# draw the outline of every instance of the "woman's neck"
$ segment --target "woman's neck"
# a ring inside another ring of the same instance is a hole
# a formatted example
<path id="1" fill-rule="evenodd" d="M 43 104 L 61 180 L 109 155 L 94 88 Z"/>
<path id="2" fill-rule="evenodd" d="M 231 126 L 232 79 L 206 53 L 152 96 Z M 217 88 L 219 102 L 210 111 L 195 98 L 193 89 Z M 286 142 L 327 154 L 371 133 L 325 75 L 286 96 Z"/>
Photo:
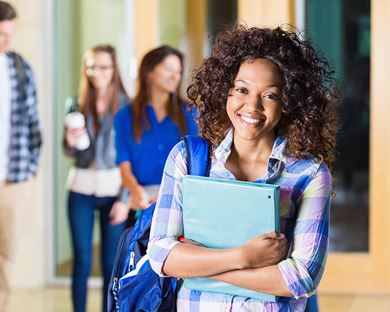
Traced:
<path id="1" fill-rule="evenodd" d="M 275 135 L 276 134 L 272 133 L 258 140 L 247 140 L 243 139 L 237 135 L 233 134 L 234 136 L 233 145 L 232 149 L 234 149 L 240 159 L 246 162 L 255 162 L 268 160 L 269 156 L 270 156 L 275 139 Z"/>
<path id="2" fill-rule="evenodd" d="M 225 165 L 233 174 L 238 180 L 253 181 L 264 175 L 267 169 L 269 156 L 271 155 L 273 145 L 275 138 L 275 134 L 271 134 L 258 140 L 245 140 L 236 135 L 234 137 L 231 153 Z"/>
<path id="3" fill-rule="evenodd" d="M 110 104 L 111 92 L 109 88 L 105 88 L 107 89 L 98 89 L 97 91 L 96 106 L 97 112 L 99 116 L 104 115 L 105 115 L 108 113 L 110 106 Z"/>
<path id="4" fill-rule="evenodd" d="M 168 108 L 170 96 L 170 93 L 161 90 L 156 88 L 152 88 L 150 94 L 149 102 L 150 104 L 153 108 L 157 117 L 158 121 L 162 121 L 168 114 Z"/>

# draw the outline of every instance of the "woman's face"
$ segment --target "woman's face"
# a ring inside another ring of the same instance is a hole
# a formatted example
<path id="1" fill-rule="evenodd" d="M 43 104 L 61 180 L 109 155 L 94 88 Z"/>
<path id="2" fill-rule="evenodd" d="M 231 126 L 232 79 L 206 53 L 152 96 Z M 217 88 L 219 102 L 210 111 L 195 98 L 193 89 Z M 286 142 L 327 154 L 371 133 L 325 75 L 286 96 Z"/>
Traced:
<path id="1" fill-rule="evenodd" d="M 87 75 L 94 88 L 103 90 L 108 88 L 112 81 L 113 80 L 114 70 L 112 58 L 110 54 L 106 52 L 97 52 L 92 54 L 88 57 L 85 60 L 86 75 Z"/>
<path id="2" fill-rule="evenodd" d="M 165 57 L 148 75 L 148 83 L 150 83 L 152 88 L 156 88 L 166 92 L 171 93 L 176 92 L 179 85 L 181 81 L 182 75 L 182 68 L 180 60 L 178 56 L 172 54 Z"/>
<path id="3" fill-rule="evenodd" d="M 270 135 L 274 135 L 274 129 L 281 119 L 281 101 L 283 82 L 282 76 L 277 66 L 268 60 L 261 58 L 253 60 L 249 60 L 242 63 L 228 96 L 226 108 L 228 116 L 235 130 L 235 135 L 239 135 L 244 140 L 259 140 Z"/>

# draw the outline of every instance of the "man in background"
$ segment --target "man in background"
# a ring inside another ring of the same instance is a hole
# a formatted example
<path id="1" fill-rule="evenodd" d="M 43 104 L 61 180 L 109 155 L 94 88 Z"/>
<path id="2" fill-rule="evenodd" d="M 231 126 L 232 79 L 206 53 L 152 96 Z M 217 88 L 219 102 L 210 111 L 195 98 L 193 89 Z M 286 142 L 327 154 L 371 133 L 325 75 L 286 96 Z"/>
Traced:
<path id="1" fill-rule="evenodd" d="M 17 245 L 21 235 L 26 212 L 30 207 L 31 203 L 30 199 L 36 174 L 41 143 L 41 136 L 37 106 L 36 90 L 32 70 L 25 60 L 18 54 L 8 49 L 16 27 L 16 11 L 9 3 L 0 1 L 0 312 L 5 311 L 10 289 L 11 275 L 14 269 L 15 255 Z"/>

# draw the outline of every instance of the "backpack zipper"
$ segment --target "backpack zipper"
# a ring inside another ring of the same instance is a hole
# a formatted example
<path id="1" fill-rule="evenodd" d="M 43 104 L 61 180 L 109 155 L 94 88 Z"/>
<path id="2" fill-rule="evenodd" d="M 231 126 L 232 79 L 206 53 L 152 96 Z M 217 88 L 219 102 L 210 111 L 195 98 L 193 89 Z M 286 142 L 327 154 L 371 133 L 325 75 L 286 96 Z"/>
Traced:
<path id="1" fill-rule="evenodd" d="M 135 260 L 135 252 L 133 251 L 132 250 L 130 254 L 129 267 L 129 271 L 131 271 L 133 269 Z"/>

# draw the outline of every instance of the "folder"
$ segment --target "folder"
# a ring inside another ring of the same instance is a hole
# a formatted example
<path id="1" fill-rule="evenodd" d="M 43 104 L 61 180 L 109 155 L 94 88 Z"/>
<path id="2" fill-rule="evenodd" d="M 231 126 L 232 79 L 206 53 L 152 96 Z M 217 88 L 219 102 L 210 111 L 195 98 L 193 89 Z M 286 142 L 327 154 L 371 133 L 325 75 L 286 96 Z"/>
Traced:
<path id="1" fill-rule="evenodd" d="M 184 236 L 210 248 L 231 248 L 241 246 L 248 240 L 257 235 L 280 230 L 280 186 L 268 184 L 194 176 L 184 176 L 183 181 L 183 218 Z M 185 278 L 184 286 L 191 289 L 249 297 L 264 301 L 276 302 L 277 296 L 258 292 L 222 282 L 206 278 Z"/>

